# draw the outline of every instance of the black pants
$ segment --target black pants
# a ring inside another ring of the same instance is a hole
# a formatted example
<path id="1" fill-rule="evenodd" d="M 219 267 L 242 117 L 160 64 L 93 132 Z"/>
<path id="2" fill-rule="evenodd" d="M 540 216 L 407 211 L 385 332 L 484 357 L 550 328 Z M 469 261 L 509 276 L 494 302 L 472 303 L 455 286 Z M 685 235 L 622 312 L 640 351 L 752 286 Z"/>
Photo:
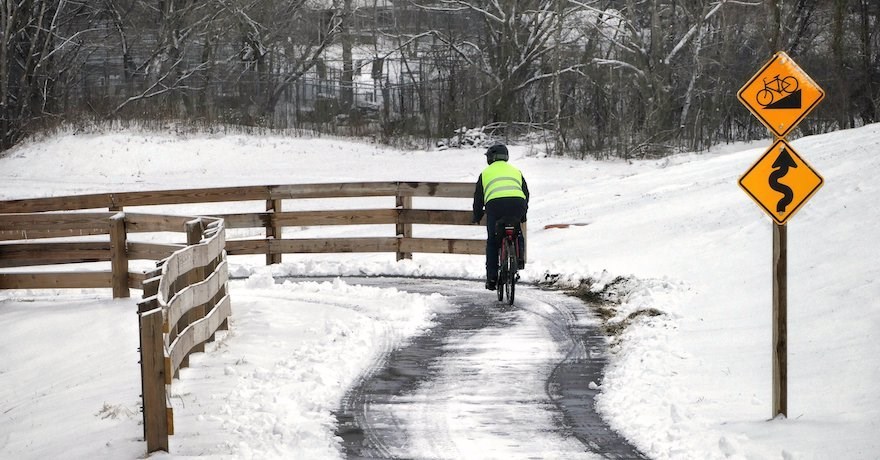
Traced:
<path id="1" fill-rule="evenodd" d="M 485 205 L 486 211 L 487 233 L 486 260 L 486 266 L 487 280 L 496 280 L 498 267 L 498 241 L 495 233 L 496 225 L 498 221 L 506 218 L 520 222 L 524 222 L 526 217 L 527 205 L 525 199 L 514 197 L 507 197 L 491 200 Z M 524 250 L 524 239 L 521 232 L 519 238 L 520 247 Z"/>

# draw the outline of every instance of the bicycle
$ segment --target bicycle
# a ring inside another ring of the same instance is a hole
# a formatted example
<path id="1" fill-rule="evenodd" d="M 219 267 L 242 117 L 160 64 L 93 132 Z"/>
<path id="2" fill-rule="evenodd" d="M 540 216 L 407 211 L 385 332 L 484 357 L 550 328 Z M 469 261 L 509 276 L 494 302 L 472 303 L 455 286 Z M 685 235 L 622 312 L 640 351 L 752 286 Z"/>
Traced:
<path id="1" fill-rule="evenodd" d="M 761 105 L 766 107 L 772 104 L 775 98 L 774 93 L 781 95 L 794 93 L 798 88 L 799 82 L 794 76 L 787 76 L 781 79 L 777 75 L 768 82 L 766 78 L 763 81 L 764 89 L 759 90 L 756 95 L 756 101 Z"/>
<path id="2" fill-rule="evenodd" d="M 512 306 L 514 302 L 516 282 L 518 281 L 519 277 L 518 271 L 520 267 L 521 253 L 521 249 L 519 240 L 520 226 L 519 222 L 512 222 L 505 220 L 501 220 L 497 225 L 496 232 L 499 248 L 499 259 L 496 285 L 498 301 L 503 301 L 506 293 L 508 304 Z"/>

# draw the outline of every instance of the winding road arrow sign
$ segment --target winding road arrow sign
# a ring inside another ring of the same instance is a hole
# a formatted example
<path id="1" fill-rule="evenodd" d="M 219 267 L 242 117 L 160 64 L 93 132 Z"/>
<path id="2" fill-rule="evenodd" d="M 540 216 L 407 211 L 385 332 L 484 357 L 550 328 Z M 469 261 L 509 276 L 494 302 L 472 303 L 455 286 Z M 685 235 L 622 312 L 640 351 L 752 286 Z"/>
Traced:
<path id="1" fill-rule="evenodd" d="M 780 225 L 784 225 L 787 221 L 823 184 L 823 180 L 794 150 L 784 139 L 779 139 L 764 154 L 739 180 L 740 185 L 746 193 Z"/>

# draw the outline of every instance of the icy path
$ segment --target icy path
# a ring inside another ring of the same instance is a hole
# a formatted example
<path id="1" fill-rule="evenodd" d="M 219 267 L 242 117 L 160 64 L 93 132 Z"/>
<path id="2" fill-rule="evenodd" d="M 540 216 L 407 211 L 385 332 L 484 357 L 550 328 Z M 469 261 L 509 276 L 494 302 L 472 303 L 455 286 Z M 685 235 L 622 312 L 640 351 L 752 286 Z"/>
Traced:
<path id="1" fill-rule="evenodd" d="M 545 384 L 556 364 L 564 358 L 563 344 L 555 342 L 547 329 L 553 326 L 543 318 L 522 310 L 509 313 L 510 326 L 484 328 L 474 335 L 453 338 L 445 345 L 448 355 L 440 359 L 438 373 L 434 380 L 421 387 L 410 397 L 374 410 L 391 410 L 404 421 L 411 444 L 400 456 L 436 453 L 453 458 L 465 458 L 477 452 L 490 452 L 494 458 L 585 458 L 584 447 L 575 437 L 564 437 L 557 431 L 559 414 L 545 390 Z"/>
<path id="2" fill-rule="evenodd" d="M 401 289 L 416 291 L 428 289 L 448 295 L 459 310 L 436 319 L 437 326 L 402 349 L 394 351 L 385 362 L 380 362 L 346 400 L 338 434 L 343 437 L 349 458 L 555 458 L 578 459 L 607 458 L 639 458 L 640 454 L 610 430 L 593 410 L 589 378 L 598 379 L 601 365 L 588 369 L 589 354 L 582 333 L 590 321 L 586 316 L 544 301 L 545 296 L 555 298 L 558 303 L 575 303 L 560 294 L 550 294 L 524 287 L 518 294 L 517 306 L 511 307 L 495 302 L 493 293 L 478 288 L 474 282 L 435 282 L 420 280 L 398 280 Z"/>

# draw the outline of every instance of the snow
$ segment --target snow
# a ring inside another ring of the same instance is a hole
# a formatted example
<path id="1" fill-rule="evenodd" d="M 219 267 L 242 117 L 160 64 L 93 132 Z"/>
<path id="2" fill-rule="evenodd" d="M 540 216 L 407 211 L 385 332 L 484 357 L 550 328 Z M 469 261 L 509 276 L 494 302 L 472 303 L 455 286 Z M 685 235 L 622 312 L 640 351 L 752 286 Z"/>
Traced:
<path id="1" fill-rule="evenodd" d="M 615 285 L 616 312 L 612 320 L 632 323 L 611 341 L 613 351 L 605 380 L 592 384 L 601 389 L 598 406 L 611 425 L 651 458 L 868 459 L 880 452 L 880 284 L 876 242 L 880 237 L 878 191 L 880 124 L 796 140 L 790 144 L 826 180 L 824 185 L 789 222 L 788 418 L 771 419 L 771 221 L 737 185 L 737 180 L 771 144 L 771 140 L 723 146 L 704 154 L 683 154 L 658 161 L 581 161 L 545 157 L 538 146 L 511 146 L 511 161 L 523 170 L 532 193 L 529 217 L 529 262 L 523 278 L 534 282 L 550 272 L 572 287 L 585 277 L 594 280 L 593 290 Z M 264 268 L 261 257 L 231 257 L 233 313 L 230 330 L 196 356 L 171 387 L 177 433 L 171 437 L 171 454 L 153 454 L 154 458 L 339 458 L 332 414 L 348 388 L 371 362 L 430 326 L 434 315 L 450 307 L 445 298 L 352 284 L 346 281 L 277 283 L 273 277 L 308 275 L 392 275 L 469 278 L 478 284 L 483 271 L 480 257 L 416 254 L 411 261 L 394 262 L 394 254 L 284 256 L 284 264 Z M 146 454 L 139 411 L 140 391 L 134 299 L 111 300 L 109 290 L 0 290 L 0 458 L 140 458 Z M 177 135 L 130 130 L 100 134 L 64 133 L 16 147 L 0 158 L 0 200 L 97 192 L 240 185 L 389 180 L 426 181 L 473 181 L 484 165 L 483 150 L 403 151 L 350 140 L 231 134 Z M 354 229 L 288 228 L 284 235 L 302 237 L 328 233 L 388 234 L 386 226 L 360 226 Z M 480 228 L 416 227 L 416 236 L 481 237 Z M 262 203 L 173 208 L 176 213 L 253 210 Z M 416 206 L 469 208 L 469 202 L 416 199 Z M 391 204 L 375 199 L 352 201 L 363 207 Z M 565 452 L 563 439 L 544 452 Z M 536 382 L 525 382 L 522 391 L 540 391 Z M 545 230 L 546 224 L 586 224 Z M 518 451 L 495 445 L 509 459 Z M 461 454 L 478 457 L 491 449 Z M 550 434 L 533 442 L 553 442 Z"/>

